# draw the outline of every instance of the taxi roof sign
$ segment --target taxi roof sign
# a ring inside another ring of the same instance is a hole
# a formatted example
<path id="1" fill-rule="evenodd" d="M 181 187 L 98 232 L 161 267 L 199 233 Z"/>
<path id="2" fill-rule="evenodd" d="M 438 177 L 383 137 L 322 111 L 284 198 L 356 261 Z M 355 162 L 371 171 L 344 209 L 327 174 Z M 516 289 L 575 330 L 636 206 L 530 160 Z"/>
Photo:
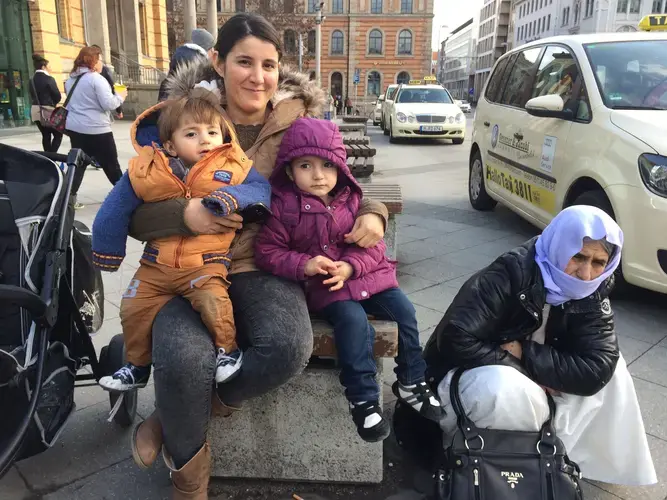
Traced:
<path id="1" fill-rule="evenodd" d="M 639 30 L 644 31 L 667 31 L 667 15 L 647 15 L 639 22 L 638 26 Z"/>
<path id="2" fill-rule="evenodd" d="M 422 79 L 425 81 L 429 81 L 433 82 L 437 81 L 436 77 L 432 75 L 428 75 L 430 76 L 426 76 Z"/>
<path id="3" fill-rule="evenodd" d="M 408 84 L 411 85 L 419 85 L 423 82 L 420 80 L 409 80 Z"/>

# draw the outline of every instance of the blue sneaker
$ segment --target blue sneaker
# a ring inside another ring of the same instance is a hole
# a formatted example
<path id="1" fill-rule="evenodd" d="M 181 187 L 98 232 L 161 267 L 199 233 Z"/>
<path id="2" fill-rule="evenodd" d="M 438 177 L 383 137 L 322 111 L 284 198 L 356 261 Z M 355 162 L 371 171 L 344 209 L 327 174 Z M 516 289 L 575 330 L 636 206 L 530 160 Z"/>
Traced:
<path id="1" fill-rule="evenodd" d="M 112 375 L 100 378 L 99 384 L 104 390 L 115 392 L 126 392 L 145 387 L 149 380 L 151 372 L 151 365 L 145 366 L 137 366 L 130 363 L 122 367 Z"/>
<path id="2" fill-rule="evenodd" d="M 216 372 L 215 377 L 216 383 L 222 383 L 228 381 L 236 376 L 241 368 L 243 355 L 242 351 L 237 349 L 228 353 L 222 348 L 218 349 L 216 368 Z"/>

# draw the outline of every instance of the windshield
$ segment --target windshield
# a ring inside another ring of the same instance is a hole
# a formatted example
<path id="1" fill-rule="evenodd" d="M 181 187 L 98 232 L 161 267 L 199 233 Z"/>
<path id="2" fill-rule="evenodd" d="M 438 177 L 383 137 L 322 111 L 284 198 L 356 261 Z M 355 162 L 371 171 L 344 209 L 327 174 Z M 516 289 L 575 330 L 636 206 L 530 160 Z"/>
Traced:
<path id="1" fill-rule="evenodd" d="M 606 106 L 612 109 L 620 109 L 663 110 L 667 109 L 667 40 L 646 40 L 588 44 L 584 46 L 593 70 L 596 76 L 597 84 Z"/>
<path id="2" fill-rule="evenodd" d="M 439 103 L 452 104 L 449 94 L 443 89 L 431 88 L 427 89 L 413 88 L 405 88 L 399 94 L 396 103 Z"/>

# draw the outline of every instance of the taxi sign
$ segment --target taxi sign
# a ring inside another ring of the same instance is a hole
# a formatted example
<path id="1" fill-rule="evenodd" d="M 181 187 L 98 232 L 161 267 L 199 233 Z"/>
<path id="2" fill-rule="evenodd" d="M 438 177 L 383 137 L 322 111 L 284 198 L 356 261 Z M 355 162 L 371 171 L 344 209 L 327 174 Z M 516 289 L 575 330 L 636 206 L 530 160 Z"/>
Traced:
<path id="1" fill-rule="evenodd" d="M 408 84 L 411 85 L 420 85 L 422 83 L 421 80 L 409 80 Z"/>
<path id="2" fill-rule="evenodd" d="M 667 31 L 667 15 L 647 15 L 639 22 L 638 26 L 639 30 L 644 31 Z"/>
<path id="3" fill-rule="evenodd" d="M 426 82 L 433 82 L 437 81 L 436 77 L 432 75 L 428 75 L 430 76 L 426 76 L 422 79 Z"/>

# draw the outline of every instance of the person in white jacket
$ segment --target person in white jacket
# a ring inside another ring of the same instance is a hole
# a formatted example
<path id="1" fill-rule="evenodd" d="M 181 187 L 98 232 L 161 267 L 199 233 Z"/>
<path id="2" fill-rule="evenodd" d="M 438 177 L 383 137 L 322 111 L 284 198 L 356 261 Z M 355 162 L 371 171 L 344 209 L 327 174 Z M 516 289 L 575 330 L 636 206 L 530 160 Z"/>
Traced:
<path id="1" fill-rule="evenodd" d="M 69 98 L 67 106 L 66 134 L 70 137 L 72 147 L 81 149 L 101 166 L 110 182 L 115 185 L 122 176 L 117 150 L 111 127 L 111 112 L 123 104 L 128 92 L 124 90 L 113 93 L 107 81 L 101 74 L 104 65 L 99 47 L 83 47 L 75 60 L 71 74 L 64 87 Z M 75 179 L 73 194 L 77 193 L 83 177 L 83 173 Z"/>

